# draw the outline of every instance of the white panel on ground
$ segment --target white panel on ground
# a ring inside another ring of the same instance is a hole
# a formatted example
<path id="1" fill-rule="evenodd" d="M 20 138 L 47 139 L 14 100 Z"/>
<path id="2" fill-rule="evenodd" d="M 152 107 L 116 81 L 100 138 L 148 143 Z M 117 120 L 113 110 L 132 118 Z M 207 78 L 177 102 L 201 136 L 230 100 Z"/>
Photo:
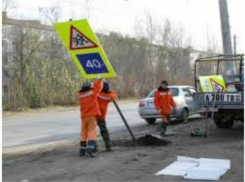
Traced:
<path id="1" fill-rule="evenodd" d="M 198 165 L 198 159 L 187 157 L 182 156 L 178 156 L 177 159 L 177 161 L 171 164 L 167 167 L 155 174 L 158 175 L 169 175 L 180 176 L 184 176 L 187 172 L 188 171 Z"/>
<path id="2" fill-rule="evenodd" d="M 207 180 L 217 180 L 230 169 L 230 160 L 212 159 L 205 158 L 201 158 L 198 166 L 189 171 L 188 172 L 184 177 L 186 179 Z"/>
<path id="3" fill-rule="evenodd" d="M 217 159 L 201 158 L 199 159 L 182 156 L 178 156 L 176 161 L 157 173 L 155 174 L 158 175 L 165 175 L 182 176 L 186 179 L 205 180 L 217 180 L 230 169 L 230 160 Z"/>

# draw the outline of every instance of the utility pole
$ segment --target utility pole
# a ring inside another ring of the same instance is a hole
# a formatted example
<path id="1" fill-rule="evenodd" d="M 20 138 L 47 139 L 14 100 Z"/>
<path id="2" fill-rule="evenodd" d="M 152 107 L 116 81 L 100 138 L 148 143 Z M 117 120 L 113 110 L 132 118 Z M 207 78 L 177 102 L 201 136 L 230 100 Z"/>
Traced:
<path id="1" fill-rule="evenodd" d="M 223 44 L 223 54 L 228 55 L 232 55 L 232 48 L 231 37 L 229 21 L 228 8 L 227 1 L 225 0 L 219 0 L 220 17 L 221 21 L 222 40 Z M 233 61 L 229 61 L 231 62 L 227 62 L 226 67 L 226 72 L 230 74 L 233 74 L 234 72 L 234 68 Z"/>
<path id="2" fill-rule="evenodd" d="M 237 39 L 236 34 L 234 34 L 233 39 L 233 50 L 234 48 L 233 52 L 236 56 L 236 43 L 237 45 L 236 40 Z"/>

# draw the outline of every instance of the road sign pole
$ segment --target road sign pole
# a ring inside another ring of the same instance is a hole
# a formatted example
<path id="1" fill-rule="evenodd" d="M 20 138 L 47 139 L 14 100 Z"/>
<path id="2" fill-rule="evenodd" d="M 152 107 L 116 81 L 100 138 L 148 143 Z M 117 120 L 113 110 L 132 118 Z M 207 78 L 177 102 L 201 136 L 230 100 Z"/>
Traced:
<path id="1" fill-rule="evenodd" d="M 121 111 L 118 105 L 114 99 L 113 102 L 122 119 L 131 136 L 132 137 L 134 144 L 136 141 L 136 140 L 133 133 L 132 132 L 128 124 Z"/>
<path id="2" fill-rule="evenodd" d="M 206 119 L 205 130 L 204 137 L 208 137 L 208 127 L 209 113 L 209 103 L 211 102 L 207 102 L 207 106 L 206 115 Z"/>

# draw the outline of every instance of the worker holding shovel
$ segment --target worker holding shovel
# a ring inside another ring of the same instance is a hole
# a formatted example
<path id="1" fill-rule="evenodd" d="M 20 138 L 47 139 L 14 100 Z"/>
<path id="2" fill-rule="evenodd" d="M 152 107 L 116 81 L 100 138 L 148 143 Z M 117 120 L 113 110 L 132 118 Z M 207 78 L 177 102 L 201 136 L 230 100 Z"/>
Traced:
<path id="1" fill-rule="evenodd" d="M 175 101 L 174 101 L 169 88 L 168 87 L 168 82 L 166 81 L 162 81 L 161 84 L 155 92 L 154 100 L 155 106 L 155 107 L 159 113 L 160 114 L 162 115 L 162 127 L 161 134 L 164 135 L 165 135 L 167 127 L 167 126 L 170 122 L 171 106 L 175 109 L 176 105 Z"/>

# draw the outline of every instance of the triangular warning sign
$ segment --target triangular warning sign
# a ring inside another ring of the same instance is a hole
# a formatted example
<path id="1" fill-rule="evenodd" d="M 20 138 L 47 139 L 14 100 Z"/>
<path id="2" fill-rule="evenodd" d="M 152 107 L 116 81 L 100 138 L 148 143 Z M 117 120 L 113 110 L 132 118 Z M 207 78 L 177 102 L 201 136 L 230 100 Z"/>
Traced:
<path id="1" fill-rule="evenodd" d="M 70 49 L 73 50 L 82 49 L 93 48 L 98 47 L 95 43 L 82 33 L 76 28 L 75 27 L 71 25 L 70 30 Z"/>
<path id="2" fill-rule="evenodd" d="M 214 92 L 222 92 L 224 89 L 224 87 L 220 84 L 214 80 L 210 78 L 210 81 L 213 88 Z"/>

